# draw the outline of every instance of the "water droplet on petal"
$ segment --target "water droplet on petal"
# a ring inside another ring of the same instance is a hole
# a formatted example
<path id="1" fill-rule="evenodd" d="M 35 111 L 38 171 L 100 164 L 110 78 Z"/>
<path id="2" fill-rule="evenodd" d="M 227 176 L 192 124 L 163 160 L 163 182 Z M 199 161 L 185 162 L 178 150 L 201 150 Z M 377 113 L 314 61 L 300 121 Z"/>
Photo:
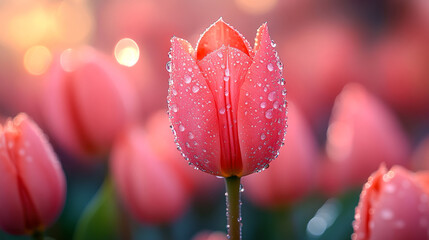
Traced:
<path id="1" fill-rule="evenodd" d="M 175 97 L 177 94 L 178 94 L 176 90 L 174 89 L 173 88 L 172 92 Z"/>
<path id="2" fill-rule="evenodd" d="M 267 66 L 267 68 L 270 72 L 273 71 L 274 68 L 272 64 L 270 62 Z"/>
<path id="3" fill-rule="evenodd" d="M 272 119 L 273 115 L 273 109 L 270 109 L 265 112 L 265 117 L 268 119 Z"/>
<path id="4" fill-rule="evenodd" d="M 167 62 L 166 66 L 166 70 L 169 72 L 173 71 L 172 70 L 171 61 Z"/>
<path id="5" fill-rule="evenodd" d="M 197 93 L 199 91 L 199 87 L 197 86 L 193 86 L 192 89 L 193 93 Z"/>
<path id="6" fill-rule="evenodd" d="M 186 128 L 182 125 L 179 125 L 179 131 L 183 132 L 185 129 Z"/>
<path id="7" fill-rule="evenodd" d="M 188 139 L 193 139 L 194 137 L 193 133 L 189 132 L 188 137 L 190 138 Z"/>
<path id="8" fill-rule="evenodd" d="M 275 109 L 278 109 L 280 105 L 278 101 L 275 101 L 273 105 L 274 110 Z"/>
<path id="9" fill-rule="evenodd" d="M 225 71 L 225 76 L 230 76 L 230 73 L 229 68 L 226 68 Z"/>
<path id="10" fill-rule="evenodd" d="M 266 136 L 263 132 L 261 135 L 261 140 L 265 140 L 266 138 Z"/>
<path id="11" fill-rule="evenodd" d="M 266 108 L 267 105 L 266 102 L 262 102 L 260 105 L 261 108 Z"/>
<path id="12" fill-rule="evenodd" d="M 381 211 L 381 215 L 382 219 L 386 220 L 390 220 L 393 219 L 394 215 L 392 211 L 388 209 L 384 209 Z"/>
<path id="13" fill-rule="evenodd" d="M 274 47 L 276 47 L 276 43 L 272 40 L 271 42 L 271 46 Z"/>
<path id="14" fill-rule="evenodd" d="M 225 96 L 228 96 L 229 95 L 229 91 L 227 90 L 225 90 Z"/>
<path id="15" fill-rule="evenodd" d="M 279 69 L 280 70 L 284 69 L 283 68 L 283 63 L 280 61 L 277 62 L 277 66 Z"/>
<path id="16" fill-rule="evenodd" d="M 191 72 L 192 72 L 192 68 L 188 68 L 188 71 Z"/>
<path id="17" fill-rule="evenodd" d="M 229 81 L 229 76 L 225 76 L 224 79 L 224 81 Z"/>
<path id="18" fill-rule="evenodd" d="M 184 78 L 185 83 L 189 84 L 190 83 L 192 79 L 189 75 L 185 75 Z"/>
<path id="19" fill-rule="evenodd" d="M 171 107 L 172 111 L 174 112 L 178 112 L 178 108 L 177 105 L 173 104 Z"/>
<path id="20" fill-rule="evenodd" d="M 272 93 L 271 91 L 268 95 L 268 100 L 270 101 L 274 101 L 276 98 L 276 93 L 274 90 Z"/>
<path id="21" fill-rule="evenodd" d="M 218 57 L 222 58 L 223 56 L 222 52 L 218 51 L 220 52 L 217 52 Z"/>
<path id="22" fill-rule="evenodd" d="M 219 109 L 219 113 L 221 114 L 225 114 L 225 110 L 226 112 L 225 107 L 224 109 L 223 107 Z"/>

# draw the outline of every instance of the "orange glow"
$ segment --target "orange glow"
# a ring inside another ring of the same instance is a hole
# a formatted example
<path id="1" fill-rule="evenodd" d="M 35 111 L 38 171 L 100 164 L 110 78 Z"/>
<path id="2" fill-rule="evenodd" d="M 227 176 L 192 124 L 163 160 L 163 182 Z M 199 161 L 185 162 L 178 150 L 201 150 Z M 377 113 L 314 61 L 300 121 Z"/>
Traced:
<path id="1" fill-rule="evenodd" d="M 115 57 L 119 64 L 129 67 L 131 67 L 136 64 L 139 59 L 140 55 L 140 53 L 139 48 L 135 41 L 129 38 L 123 38 L 116 44 L 114 52 Z"/>
<path id="2" fill-rule="evenodd" d="M 3 42 L 9 46 L 20 49 L 24 49 L 39 43 L 40 41 L 44 40 L 45 35 L 48 33 L 52 23 L 52 20 L 47 10 L 41 6 L 37 6 L 30 9 L 22 11 L 14 14 L 12 9 L 8 13 L 8 9 L 4 9 L 0 14 L 4 14 L 5 19 L 1 18 L 0 20 L 5 24 L 5 28 L 2 28 L 2 33 L 0 33 L 0 38 L 1 36 Z"/>
<path id="3" fill-rule="evenodd" d="M 274 8 L 278 1 L 279 0 L 235 0 L 237 7 L 244 12 L 255 15 L 265 14 Z"/>
<path id="4" fill-rule="evenodd" d="M 79 3 L 75 1 L 63 1 L 56 10 L 55 17 L 55 24 L 53 28 L 53 33 L 58 39 L 58 41 L 66 45 L 75 45 L 80 43 L 86 40 L 89 36 L 92 31 L 93 27 L 93 18 L 88 8 L 85 4 Z"/>
<path id="5" fill-rule="evenodd" d="M 46 72 L 52 60 L 52 55 L 50 51 L 47 47 L 39 45 L 31 47 L 27 50 L 24 56 L 24 61 L 23 61 L 25 69 L 31 74 L 34 75 L 40 75 Z"/>

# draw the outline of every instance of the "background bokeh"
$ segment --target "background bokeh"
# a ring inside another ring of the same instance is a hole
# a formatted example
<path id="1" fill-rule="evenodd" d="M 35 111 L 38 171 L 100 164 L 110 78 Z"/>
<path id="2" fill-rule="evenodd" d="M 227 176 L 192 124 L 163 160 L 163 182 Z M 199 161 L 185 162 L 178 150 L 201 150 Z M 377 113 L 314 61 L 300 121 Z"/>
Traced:
<path id="1" fill-rule="evenodd" d="M 0 0 L 0 122 L 23 111 L 31 116 L 49 137 L 63 165 L 68 184 L 66 205 L 57 223 L 47 231 L 54 239 L 82 239 L 76 233 L 89 203 L 96 205 L 98 190 L 109 173 L 111 144 L 96 154 L 91 151 L 70 151 L 63 137 L 67 138 L 61 124 L 52 126 L 52 115 L 61 114 L 61 109 L 50 111 L 47 102 L 56 102 L 63 94 L 48 84 L 54 78 L 84 79 L 80 86 L 85 89 L 85 79 L 99 76 L 91 70 L 76 70 L 75 59 L 84 62 L 90 59 L 99 64 L 104 61 L 108 62 L 107 72 L 117 85 L 127 85 L 128 92 L 121 90 L 134 109 L 132 125 L 143 125 L 147 146 L 154 155 L 184 179 L 186 195 L 179 214 L 166 223 L 146 223 L 128 211 L 123 211 L 127 222 L 133 239 L 190 239 L 201 231 L 224 231 L 226 225 L 223 180 L 210 176 L 193 176 L 198 172 L 187 166 L 175 147 L 166 114 L 167 105 L 166 100 L 169 76 L 165 68 L 172 35 L 186 39 L 195 47 L 201 33 L 220 17 L 233 26 L 252 43 L 257 29 L 263 22 L 268 22 L 269 30 L 283 64 L 289 103 L 289 126 L 284 146 L 278 158 L 267 171 L 244 178 L 243 209 L 243 239 L 350 239 L 354 212 L 362 185 L 373 171 L 383 162 L 388 165 L 400 164 L 414 171 L 429 169 L 429 2 L 425 0 L 342 0 L 236 0 L 232 1 L 158 0 Z M 102 88 L 93 87 L 83 106 L 94 98 L 98 109 L 115 109 L 111 102 L 102 102 L 98 96 L 111 96 Z M 27 237 L 16 237 L 0 232 L 0 239 L 27 239 Z M 89 118 L 90 126 L 109 120 Z M 143 176 L 138 181 L 153 181 Z M 106 213 L 99 218 L 106 219 L 111 215 Z M 124 126 L 124 131 L 132 131 L 129 126 Z M 161 181 L 177 181 L 167 177 Z M 66 72 L 64 76 L 55 71 Z M 103 228 L 94 231 L 109 231 Z M 152 165 L 141 163 L 141 167 Z"/>

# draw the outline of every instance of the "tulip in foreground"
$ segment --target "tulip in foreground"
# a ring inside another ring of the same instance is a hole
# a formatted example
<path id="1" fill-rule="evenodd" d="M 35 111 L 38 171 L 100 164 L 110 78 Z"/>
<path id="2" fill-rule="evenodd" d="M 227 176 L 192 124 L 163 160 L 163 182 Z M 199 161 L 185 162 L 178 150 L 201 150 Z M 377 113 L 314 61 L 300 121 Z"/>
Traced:
<path id="1" fill-rule="evenodd" d="M 14 234 L 40 234 L 47 227 L 53 223 L 61 211 L 64 204 L 66 187 L 65 182 L 65 177 L 60 164 L 57 158 L 42 132 L 34 122 L 25 114 L 20 114 L 12 120 L 8 120 L 3 127 L 0 124 L 0 228 L 9 233 Z"/>
<path id="2" fill-rule="evenodd" d="M 240 177 L 259 171 L 267 167 L 271 160 L 275 158 L 283 142 L 286 124 L 286 91 L 282 77 L 283 66 L 279 59 L 269 35 L 267 24 L 264 24 L 258 29 L 253 49 L 241 34 L 220 19 L 202 34 L 195 50 L 186 40 L 172 37 L 171 60 L 167 65 L 167 69 L 170 73 L 170 84 L 168 96 L 169 114 L 173 130 L 176 136 L 176 143 L 186 159 L 197 168 L 214 175 L 225 177 L 227 183 L 230 235 L 231 239 L 239 239 L 239 195 Z"/>
<path id="3" fill-rule="evenodd" d="M 354 232 L 352 236 L 352 240 L 375 240 L 379 239 L 400 240 L 405 239 L 422 240 L 429 239 L 429 172 L 412 173 L 401 167 L 395 166 L 389 171 L 383 166 L 369 178 L 362 191 L 359 204 L 356 209 L 355 220 L 353 224 Z"/>

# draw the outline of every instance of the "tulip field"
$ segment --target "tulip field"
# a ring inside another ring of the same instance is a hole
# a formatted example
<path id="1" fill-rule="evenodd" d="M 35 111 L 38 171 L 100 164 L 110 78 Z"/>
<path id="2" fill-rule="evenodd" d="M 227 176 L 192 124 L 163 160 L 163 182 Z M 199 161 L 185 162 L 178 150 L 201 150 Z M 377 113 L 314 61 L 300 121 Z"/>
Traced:
<path id="1" fill-rule="evenodd" d="M 0 7 L 0 240 L 314 240 L 429 240 L 429 2 L 425 0 L 395 1 L 320 0 L 235 0 L 231 1 L 119 0 L 94 1 L 82 0 L 3 0 Z"/>

